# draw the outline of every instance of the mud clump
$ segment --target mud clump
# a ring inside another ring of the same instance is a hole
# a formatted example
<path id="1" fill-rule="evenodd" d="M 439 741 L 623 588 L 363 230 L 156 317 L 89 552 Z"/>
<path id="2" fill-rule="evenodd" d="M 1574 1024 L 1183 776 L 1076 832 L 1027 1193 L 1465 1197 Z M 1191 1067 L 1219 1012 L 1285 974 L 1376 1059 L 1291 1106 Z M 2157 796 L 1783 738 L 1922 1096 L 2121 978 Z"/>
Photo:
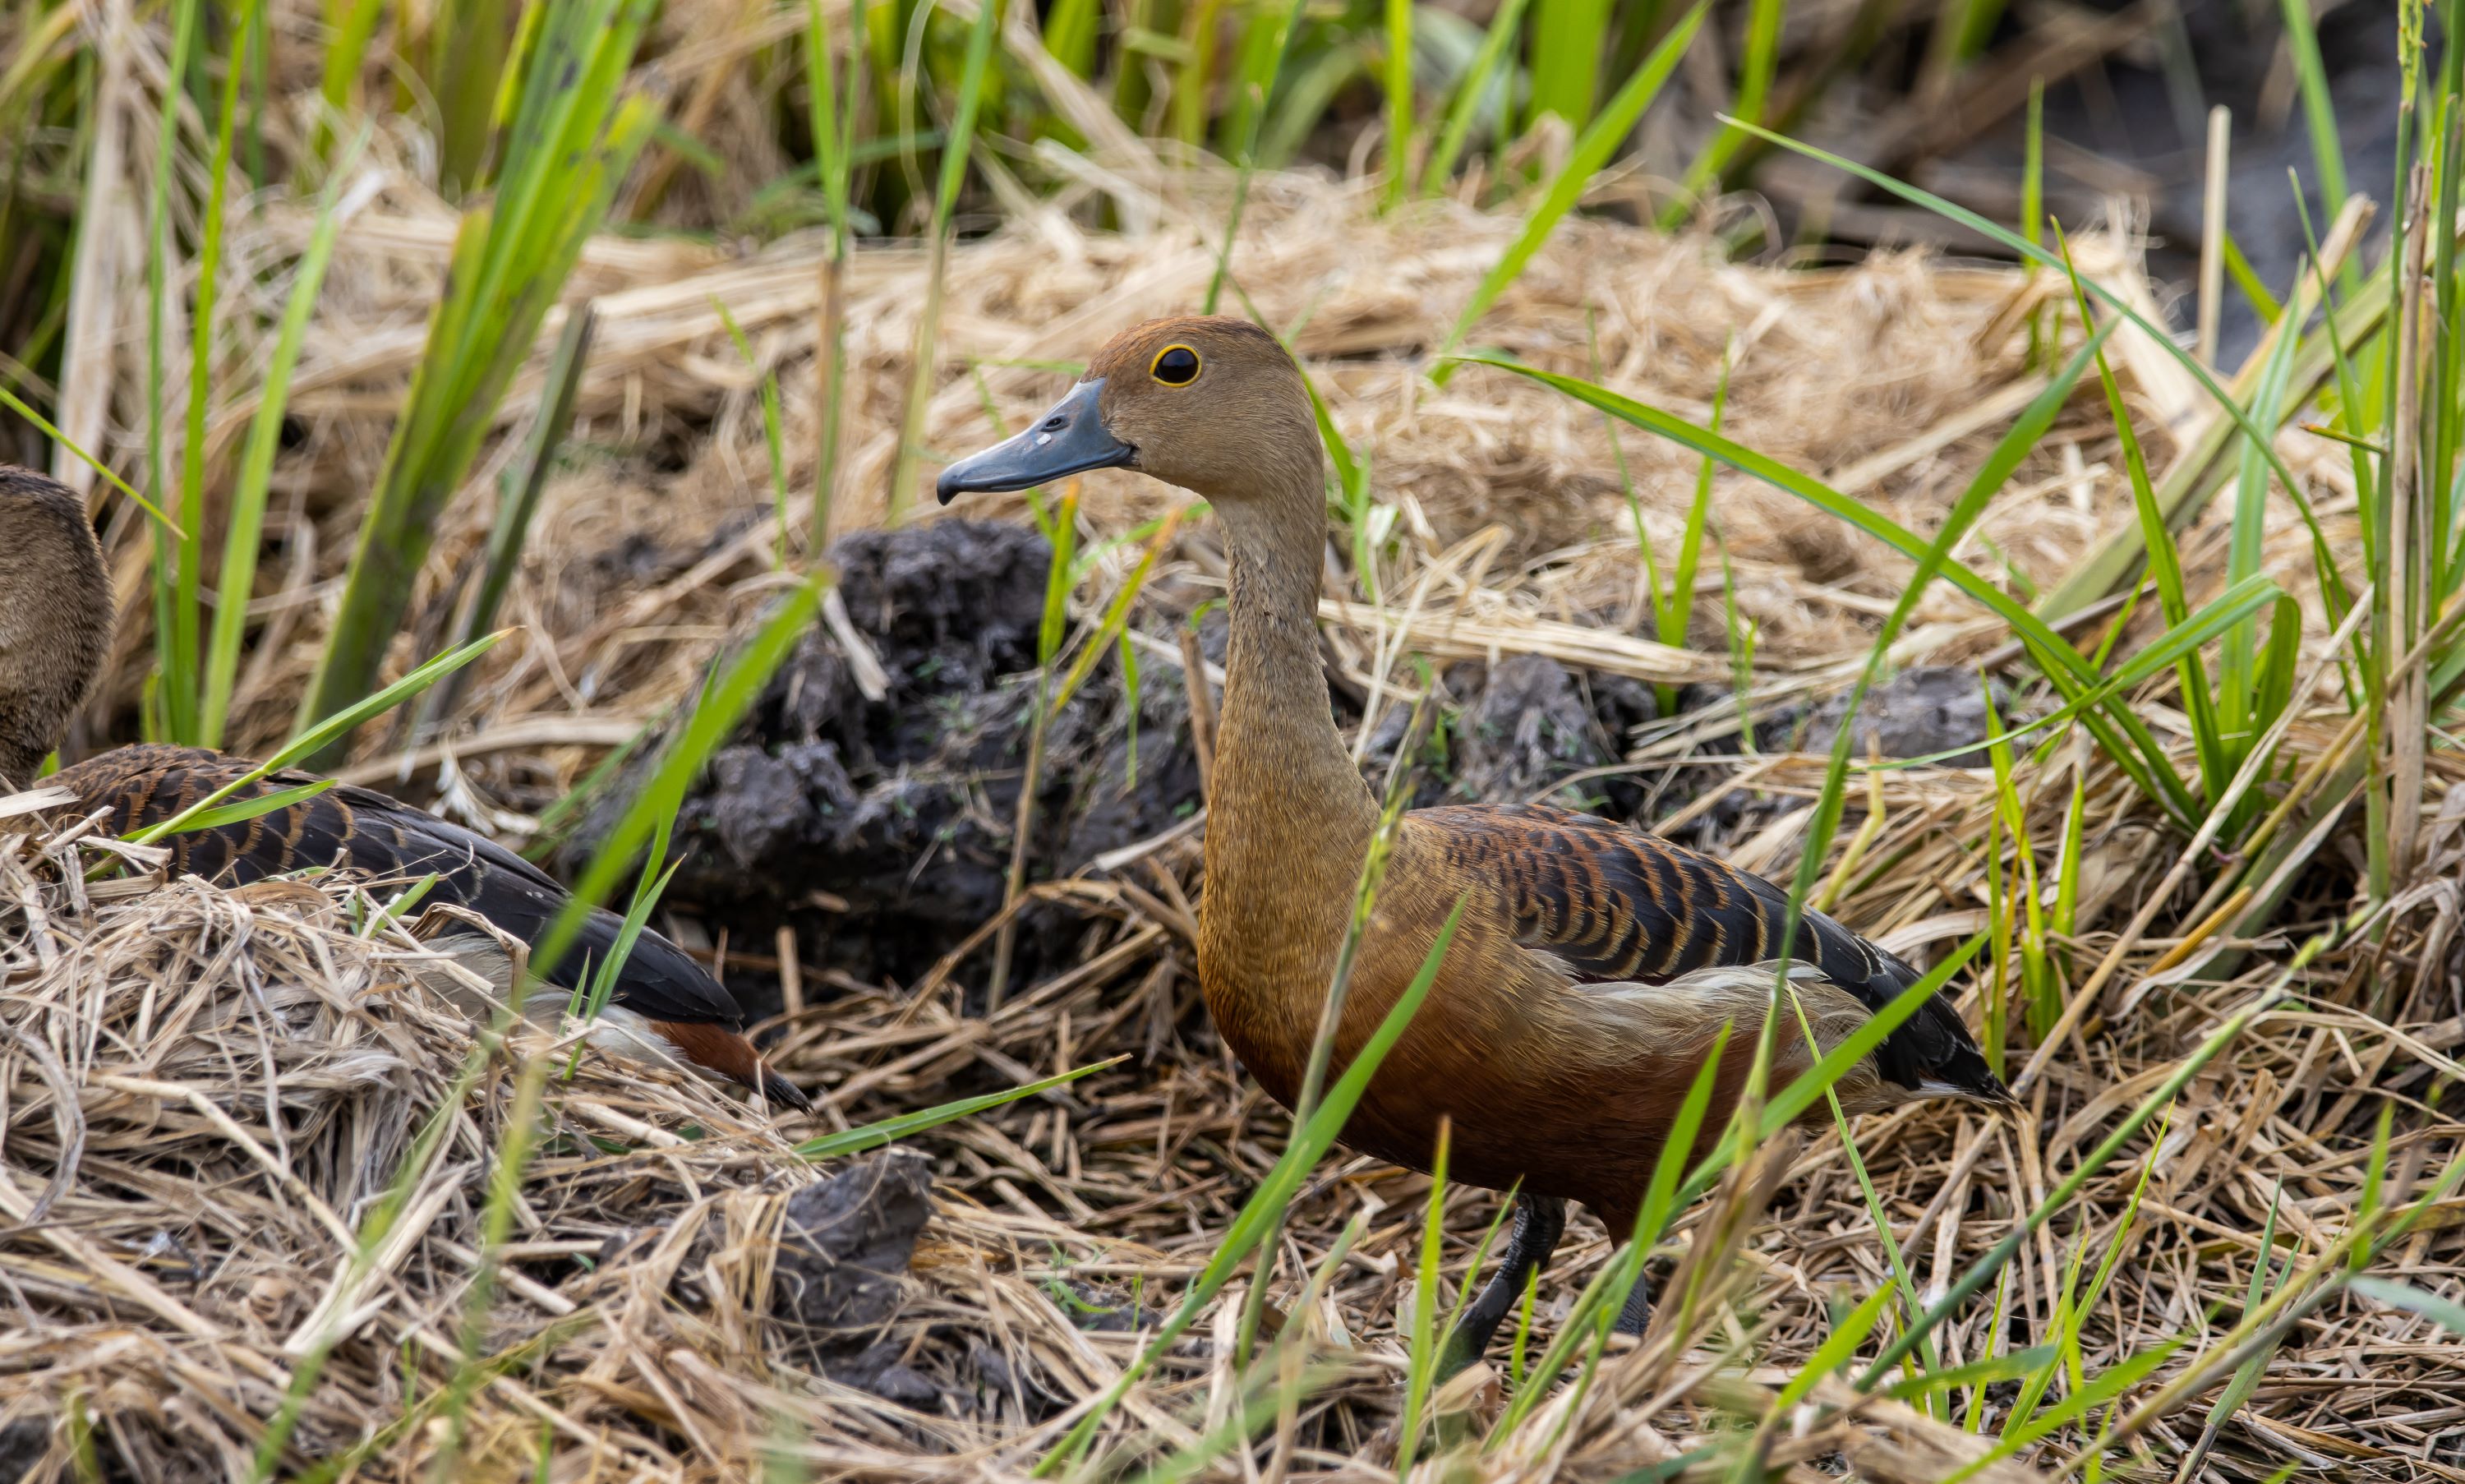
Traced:
<path id="1" fill-rule="evenodd" d="M 1871 749 L 1889 759 L 1905 759 L 1956 754 L 1943 759 L 1943 766 L 1983 767 L 1989 762 L 1984 750 L 1961 751 L 1957 749 L 1982 747 L 1988 738 L 1986 698 L 1979 676 L 1973 671 L 1948 666 L 1914 667 L 1869 690 L 1860 706 L 1853 736 L 1853 755 L 1862 759 Z M 1828 698 L 1810 717 L 1803 745 L 1808 751 L 1826 752 L 1833 745 L 1850 703 L 1847 692 Z M 1997 688 L 1993 702 L 2007 728 L 2014 723 L 2010 697 Z"/>
<path id="2" fill-rule="evenodd" d="M 1413 762 L 1418 771 L 1412 807 L 1477 802 L 1513 804 L 1539 800 L 1568 808 L 1601 809 L 1621 820 L 1632 816 L 1644 794 L 1629 776 L 1588 779 L 1565 786 L 1574 775 L 1619 763 L 1632 729 L 1656 715 L 1651 688 L 1622 676 L 1586 674 L 1540 654 L 1515 654 L 1489 665 L 1467 660 L 1450 667 L 1443 677 L 1444 710 Z M 1388 704 L 1365 751 L 1369 782 L 1378 787 L 1411 725 L 1411 706 L 1399 702 Z M 1338 713 L 1347 730 L 1357 710 L 1339 693 Z"/>
<path id="3" fill-rule="evenodd" d="M 1475 698 L 1457 720 L 1455 798 L 1500 803 L 1522 802 L 1551 790 L 1551 802 L 1583 808 L 1574 791 L 1554 791 L 1569 775 L 1617 763 L 1630 728 L 1654 715 L 1649 688 L 1621 676 L 1581 675 L 1543 655 L 1522 654 L 1506 657 L 1493 667 L 1460 666 L 1449 678 Z M 1590 795 L 1598 798 L 1605 785 L 1594 784 Z"/>
<path id="4" fill-rule="evenodd" d="M 47 1419 L 28 1417 L 0 1426 L 0 1481 L 15 1481 L 28 1477 L 49 1453 L 53 1423 Z"/>
<path id="5" fill-rule="evenodd" d="M 798 1347 L 833 1380 L 907 1406 L 931 1407 L 941 1400 L 941 1386 L 901 1361 L 907 1346 L 885 1334 L 900 1307 L 904 1281 L 919 1237 L 930 1216 L 931 1161 L 914 1150 L 894 1149 L 808 1185 L 788 1199 L 780 1229 L 770 1307 Z"/>
<path id="6" fill-rule="evenodd" d="M 679 868 L 668 897 L 735 941 L 766 952 L 781 923 L 795 929 L 802 962 L 873 981 L 908 982 L 1001 910 L 1014 822 L 1037 698 L 1036 652 L 1051 548 L 1031 527 L 955 521 L 846 537 L 833 548 L 849 620 L 887 679 L 880 697 L 865 696 L 856 661 L 826 624 L 809 631 L 688 797 L 678 818 Z M 1028 853 L 1030 881 L 1071 875 L 1099 853 L 1164 831 L 1198 806 L 1200 793 L 1180 672 L 1162 658 L 1144 658 L 1134 719 L 1117 662 L 1108 659 L 1049 724 Z M 1023 913 L 1017 969 L 1029 980 L 1071 952 L 1078 927 L 1062 914 Z M 584 862 L 639 780 L 620 779 L 566 851 L 568 868 Z M 730 985 L 757 1015 L 775 1008 L 775 986 L 735 974 Z"/>

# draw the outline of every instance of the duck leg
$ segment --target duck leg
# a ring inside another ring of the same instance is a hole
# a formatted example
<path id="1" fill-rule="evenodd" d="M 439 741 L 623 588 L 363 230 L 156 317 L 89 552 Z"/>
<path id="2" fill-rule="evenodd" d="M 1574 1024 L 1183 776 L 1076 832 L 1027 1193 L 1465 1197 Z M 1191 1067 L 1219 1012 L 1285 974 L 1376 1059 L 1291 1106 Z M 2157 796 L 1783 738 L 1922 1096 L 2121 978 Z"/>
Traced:
<path id="1" fill-rule="evenodd" d="M 1637 1280 L 1628 1296 L 1614 1326 L 1614 1333 L 1640 1338 L 1646 1329 L 1651 1314 L 1651 1300 L 1647 1278 L 1639 1274 Z"/>
<path id="2" fill-rule="evenodd" d="M 1530 1276 L 1545 1265 L 1563 1236 L 1566 1209 L 1563 1198 L 1519 1194 L 1510 1240 L 1498 1270 L 1467 1308 L 1443 1345 L 1437 1374 L 1440 1381 L 1452 1376 L 1482 1358 L 1502 1320 L 1521 1300 Z"/>

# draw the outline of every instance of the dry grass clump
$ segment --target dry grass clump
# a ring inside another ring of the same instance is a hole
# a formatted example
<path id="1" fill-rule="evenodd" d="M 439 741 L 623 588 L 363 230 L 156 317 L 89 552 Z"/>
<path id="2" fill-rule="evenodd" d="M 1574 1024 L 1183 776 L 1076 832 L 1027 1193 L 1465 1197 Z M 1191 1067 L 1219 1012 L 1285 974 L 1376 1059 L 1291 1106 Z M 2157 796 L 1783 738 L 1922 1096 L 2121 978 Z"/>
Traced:
<path id="1" fill-rule="evenodd" d="M 817 1338 L 773 1317 L 773 1276 L 788 1198 L 818 1176 L 775 1126 L 699 1078 L 581 1052 L 527 1030 L 495 1055 L 479 1053 L 480 1027 L 437 991 L 447 963 L 383 917 L 383 883 L 273 881 L 236 890 L 144 875 L 158 853 L 96 838 L 83 821 L 50 825 L 26 812 L 41 793 L 0 800 L 0 1289 L 11 1315 L 0 1355 L 0 1457 L 35 1478 L 84 1477 L 98 1453 L 147 1479 L 242 1479 L 301 1368 L 321 1365 L 278 1472 L 417 1477 L 458 1426 L 462 1454 L 487 1477 L 523 1473 L 545 1451 L 598 1478 L 684 1475 L 750 1462 L 777 1384 L 814 1407 L 802 1430 L 860 1449 L 915 1435 L 856 1403 L 812 1404 L 834 1390 L 807 1353 Z M 468 1401 L 452 1401 L 487 1194 L 524 1064 L 550 1063 L 534 1158 L 514 1211 Z M 910 1346 L 909 1366 L 929 1372 L 963 1340 Z M 442 1111 L 451 1125 L 422 1159 L 417 1135 Z M 398 1212 L 363 1263 L 353 1255 L 388 1211 Z M 117 861 L 140 875 L 87 882 L 92 868 Z M 485 1062 L 464 1096 L 459 1082 L 475 1053 Z M 964 1219 L 934 1243 L 971 1242 Z"/>
<path id="2" fill-rule="evenodd" d="M 1068 1403 L 1106 1384 L 1211 1244 L 1206 1213 L 1239 1196 L 1238 1170 L 1272 1135 L 1217 1065 L 1188 1060 L 1150 999 L 1112 983 L 1118 952 L 1023 996 L 989 1022 L 953 1022 L 934 993 L 897 1004 L 857 994 L 797 1026 L 790 1053 L 809 1073 L 871 1061 L 874 1074 L 841 1079 L 833 1106 L 915 1106 L 918 1075 L 946 1057 L 1067 1056 L 1165 1036 L 1156 1069 L 1117 1074 L 1091 1095 L 955 1125 L 944 1141 L 946 1183 L 900 1313 L 838 1345 L 778 1317 L 783 1216 L 812 1173 L 778 1132 L 699 1080 L 585 1055 L 567 1078 L 565 1046 L 522 1037 L 452 1103 L 477 1030 L 433 985 L 443 964 L 383 913 L 383 885 L 336 879 L 226 889 L 144 875 L 151 853 L 29 816 L 40 794 L 0 801 L 0 1032 L 6 1169 L 0 1172 L 0 1275 L 18 1328 L 0 1351 L 0 1452 L 34 1479 L 85 1477 L 99 1456 L 152 1480 L 243 1478 L 302 1367 L 317 1366 L 278 1476 L 420 1478 L 452 1448 L 476 1477 L 726 1479 L 767 1465 L 844 1476 L 1019 1478 L 1068 1420 Z M 1339 1279 L 1282 1322 L 1334 1378 L 1306 1406 L 1296 1467 L 1318 1473 L 1389 1452 L 1402 1349 L 1395 1331 L 1425 1180 L 1356 1165 L 1330 1175 L 1297 1211 L 1295 1252 L 1320 1253 L 1347 1219 L 1370 1218 Z M 1561 1396 L 1487 1472 L 1499 1477 L 1563 1468 L 1582 1476 L 1682 1457 L 1768 1404 L 1780 1371 L 1731 1371 L 1665 1334 L 1613 1361 L 1596 1387 Z M 1920 1484 L 1983 1453 L 1976 1439 L 1887 1398 L 1841 1395 L 1819 1426 L 1773 1435 L 1772 1461 L 1847 1459 L 1864 1478 Z M 555 1065 L 473 1373 L 458 1364 L 487 1190 L 526 1061 Z M 1129 1401 L 1142 1448 L 1189 1442 L 1231 1405 L 1230 1331 L 1221 1321 Z M 1770 1275 L 1800 1271 L 1761 1252 L 1750 1266 L 1695 1256 L 1708 1310 L 1770 1311 L 1759 1328 L 1786 1354 L 1799 1305 Z M 1829 1163 L 1778 1143 L 1689 1223 L 1728 1245 L 1785 1186 Z M 1447 1395 L 1449 1409 L 1496 1410 L 1499 1386 L 1485 1369 Z M 1541 1318 L 1606 1251 L 1595 1239 L 1553 1276 Z M 352 1253 L 392 1190 L 401 1212 L 363 1266 Z M 416 1158 L 417 1134 L 445 1103 L 451 1127 L 432 1157 Z M 1479 1235 L 1486 1200 L 1455 1200 L 1460 1243 Z M 1168 930 L 1141 923 L 1126 945 L 1152 948 Z M 833 1378 L 860 1351 L 864 1388 Z M 87 881 L 111 860 L 139 875 Z"/>

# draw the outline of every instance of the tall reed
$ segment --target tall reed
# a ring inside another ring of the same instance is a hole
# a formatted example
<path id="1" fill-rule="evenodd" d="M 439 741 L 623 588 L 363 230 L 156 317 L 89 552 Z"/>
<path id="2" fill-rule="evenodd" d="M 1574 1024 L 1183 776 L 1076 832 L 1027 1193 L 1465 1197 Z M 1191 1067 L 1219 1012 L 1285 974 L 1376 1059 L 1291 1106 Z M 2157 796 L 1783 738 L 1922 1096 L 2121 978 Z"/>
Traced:
<path id="1" fill-rule="evenodd" d="M 362 528 L 325 650 L 302 702 L 302 718 L 336 712 L 370 689 L 392 640 L 439 517 L 458 489 L 494 421 L 498 406 L 589 236 L 596 230 L 658 116 L 651 100 L 629 91 L 628 71 L 651 10 L 647 0 L 545 0 L 502 133 L 493 200 L 466 210 L 455 243 L 447 295 L 439 303 Z M 342 754 L 340 740 L 317 761 L 326 766 Z"/>

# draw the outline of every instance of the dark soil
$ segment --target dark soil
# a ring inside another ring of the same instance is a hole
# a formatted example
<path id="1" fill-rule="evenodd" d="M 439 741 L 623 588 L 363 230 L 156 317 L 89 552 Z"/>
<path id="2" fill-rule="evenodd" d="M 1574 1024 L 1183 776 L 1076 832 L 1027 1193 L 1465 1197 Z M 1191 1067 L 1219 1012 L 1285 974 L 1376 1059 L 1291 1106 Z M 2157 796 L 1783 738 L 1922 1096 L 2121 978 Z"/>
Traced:
<path id="1" fill-rule="evenodd" d="M 0 1484 L 12 1484 L 28 1475 L 44 1457 L 49 1449 L 52 1424 L 44 1419 L 24 1418 L 0 1428 Z M 110 1455 L 117 1458 L 117 1451 Z"/>
<path id="2" fill-rule="evenodd" d="M 783 1219 L 769 1307 L 800 1348 L 833 1380 L 910 1406 L 935 1407 L 943 1395 L 937 1383 L 901 1362 L 907 1346 L 886 1333 L 900 1306 L 906 1274 L 920 1234 L 931 1215 L 932 1162 L 917 1150 L 892 1149 L 810 1185 L 789 1198 Z"/>
<path id="3" fill-rule="evenodd" d="M 1541 655 L 1514 655 L 1492 667 L 1470 661 L 1451 666 L 1443 677 L 1448 703 L 1416 759 L 1415 807 L 1466 802 L 1516 803 L 1541 799 L 1629 819 L 1643 804 L 1647 791 L 1631 775 L 1559 787 L 1574 774 L 1616 764 L 1623 756 L 1632 728 L 1656 716 L 1651 688 L 1624 676 L 1585 675 Z M 1389 706 L 1368 746 L 1373 784 L 1383 779 L 1410 723 L 1410 708 L 1400 704 Z M 1359 716 L 1339 695 L 1338 711 Z"/>
<path id="4" fill-rule="evenodd" d="M 1887 759 L 1909 759 L 1956 753 L 1943 760 L 1944 766 L 1985 767 L 1989 760 L 1985 750 L 1955 751 L 1983 743 L 1989 735 L 1985 691 L 1976 673 L 1957 667 L 1914 667 L 1870 689 L 1859 708 L 1853 740 L 1853 757 L 1863 759 L 1871 750 Z M 1828 751 L 1834 743 L 1849 702 L 1845 694 L 1825 700 L 1813 710 L 1802 745 L 1812 751 Z M 1997 685 L 1993 698 L 1995 709 L 2007 729 L 2014 725 L 2012 698 Z"/>
<path id="5" fill-rule="evenodd" d="M 678 824 L 681 863 L 669 898 L 739 944 L 766 954 L 782 922 L 795 927 L 803 962 L 877 982 L 910 983 L 1001 908 L 1037 690 L 1033 673 L 1050 547 L 1032 528 L 993 522 L 949 521 L 850 536 L 833 548 L 849 615 L 889 676 L 886 696 L 866 699 L 841 644 L 823 626 L 808 633 L 686 802 Z M 1050 724 L 1032 828 L 1030 881 L 1074 873 L 1098 853 L 1163 832 L 1198 806 L 1200 792 L 1179 668 L 1159 661 L 1142 664 L 1133 775 L 1129 697 L 1109 659 Z M 1077 924 L 1055 913 L 1024 915 L 1017 970 L 1027 980 L 1074 950 Z M 568 867 L 585 859 L 632 789 L 622 779 L 565 850 Z M 755 1014 L 776 1008 L 775 986 L 730 981 Z"/>

